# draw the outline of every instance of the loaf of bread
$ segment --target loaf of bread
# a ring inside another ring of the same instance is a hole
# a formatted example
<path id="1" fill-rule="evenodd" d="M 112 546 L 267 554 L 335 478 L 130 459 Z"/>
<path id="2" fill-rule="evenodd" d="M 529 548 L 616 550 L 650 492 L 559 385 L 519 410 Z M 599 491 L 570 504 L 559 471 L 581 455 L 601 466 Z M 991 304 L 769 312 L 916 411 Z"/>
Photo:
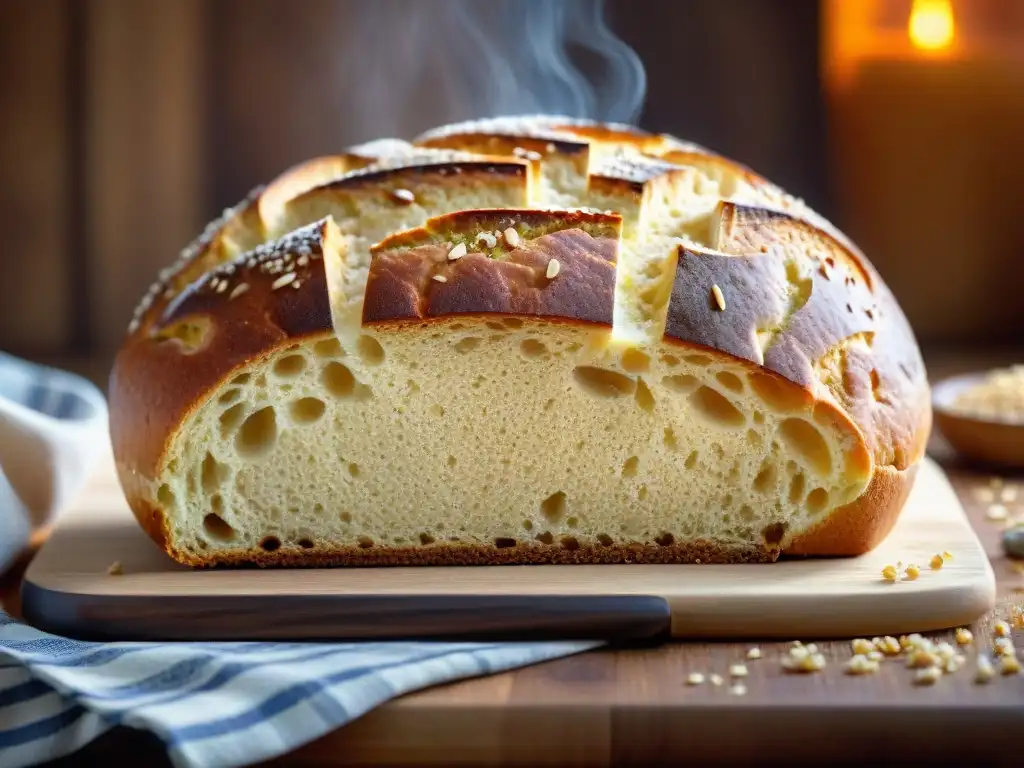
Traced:
<path id="1" fill-rule="evenodd" d="M 750 169 L 701 147 L 631 127 L 535 116 L 445 126 L 408 142 L 388 138 L 293 167 L 225 212 L 160 277 L 141 303 L 114 364 L 110 384 L 111 433 L 121 484 L 140 525 L 176 560 L 189 565 L 375 565 L 771 562 L 782 553 L 845 557 L 872 550 L 891 530 L 911 487 L 932 424 L 928 383 L 916 340 L 896 301 L 866 257 L 824 218 Z"/>

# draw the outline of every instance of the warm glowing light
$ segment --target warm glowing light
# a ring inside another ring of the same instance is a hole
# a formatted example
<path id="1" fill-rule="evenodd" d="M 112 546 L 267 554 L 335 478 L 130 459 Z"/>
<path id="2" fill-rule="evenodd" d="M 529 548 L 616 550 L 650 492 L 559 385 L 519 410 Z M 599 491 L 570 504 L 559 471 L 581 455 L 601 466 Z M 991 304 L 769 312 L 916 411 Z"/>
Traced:
<path id="1" fill-rule="evenodd" d="M 955 28 L 953 10 L 950 0 L 914 0 L 908 26 L 908 32 L 911 42 L 916 48 L 924 50 L 939 50 L 949 47 L 953 41 Z"/>

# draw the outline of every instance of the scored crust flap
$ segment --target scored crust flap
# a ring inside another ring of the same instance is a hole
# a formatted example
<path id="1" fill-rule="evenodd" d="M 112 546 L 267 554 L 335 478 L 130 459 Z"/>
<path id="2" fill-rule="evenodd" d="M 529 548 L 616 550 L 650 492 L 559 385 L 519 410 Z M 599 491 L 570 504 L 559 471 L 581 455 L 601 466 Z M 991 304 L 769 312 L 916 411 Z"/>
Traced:
<path id="1" fill-rule="evenodd" d="M 494 210 L 460 211 L 430 220 L 426 226 L 391 236 L 374 247 L 363 307 L 363 324 L 455 314 L 493 312 L 565 318 L 611 325 L 615 270 L 622 220 L 620 215 L 586 211 Z"/>

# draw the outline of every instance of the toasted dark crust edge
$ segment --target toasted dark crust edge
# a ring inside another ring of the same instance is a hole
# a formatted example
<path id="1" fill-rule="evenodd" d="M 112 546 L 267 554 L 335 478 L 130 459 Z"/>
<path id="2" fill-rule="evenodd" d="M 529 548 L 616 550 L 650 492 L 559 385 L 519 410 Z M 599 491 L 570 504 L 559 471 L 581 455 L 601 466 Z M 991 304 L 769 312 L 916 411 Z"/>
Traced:
<path id="1" fill-rule="evenodd" d="M 729 548 L 703 541 L 663 546 L 645 543 L 601 545 L 582 544 L 572 549 L 559 543 L 547 544 L 535 541 L 521 542 L 512 548 L 454 542 L 415 547 L 340 547 L 320 546 L 304 549 L 282 547 L 271 552 L 261 549 L 215 552 L 204 560 L 170 548 L 166 517 L 160 509 L 141 499 L 135 499 L 131 506 L 136 518 L 154 541 L 178 562 L 195 567 L 384 567 L 453 566 L 631 564 L 725 564 L 772 563 L 779 558 L 779 550 L 764 548 Z"/>

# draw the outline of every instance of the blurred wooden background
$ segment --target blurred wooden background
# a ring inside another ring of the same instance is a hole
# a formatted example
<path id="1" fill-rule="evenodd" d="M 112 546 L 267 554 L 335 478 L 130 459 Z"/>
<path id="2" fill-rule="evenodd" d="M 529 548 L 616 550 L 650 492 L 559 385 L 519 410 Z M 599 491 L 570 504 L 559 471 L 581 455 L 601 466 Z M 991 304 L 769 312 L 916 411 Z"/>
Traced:
<path id="1" fill-rule="evenodd" d="M 136 301 L 158 271 L 223 208 L 294 162 L 362 140 L 373 116 L 351 114 L 350 106 L 366 75 L 345 53 L 355 42 L 346 20 L 359 0 L 5 0 L 0 6 L 0 217 L 6 236 L 0 259 L 0 349 L 35 357 L 88 356 L 104 368 L 121 338 Z M 844 223 L 830 196 L 825 113 L 818 68 L 820 8 L 817 0 L 611 0 L 607 5 L 610 24 L 639 54 L 647 70 L 648 90 L 641 125 L 697 140 L 745 162 Z M 455 117 L 436 106 L 430 86 L 393 95 L 404 103 L 401 122 L 383 131 L 405 136 Z M 927 254 L 907 253 L 897 262 L 875 261 L 898 295 L 925 290 L 918 276 L 927 270 Z M 918 300 L 912 322 L 925 342 L 963 335 L 942 308 Z M 1007 314 L 980 306 L 967 324 L 972 335 L 994 341 L 1017 334 L 1005 325 Z M 407 6 L 410 13 L 441 0 L 371 0 L 375 3 Z M 1008 287 L 999 299 L 1016 301 L 1013 317 L 1024 322 L 1024 305 Z"/>

